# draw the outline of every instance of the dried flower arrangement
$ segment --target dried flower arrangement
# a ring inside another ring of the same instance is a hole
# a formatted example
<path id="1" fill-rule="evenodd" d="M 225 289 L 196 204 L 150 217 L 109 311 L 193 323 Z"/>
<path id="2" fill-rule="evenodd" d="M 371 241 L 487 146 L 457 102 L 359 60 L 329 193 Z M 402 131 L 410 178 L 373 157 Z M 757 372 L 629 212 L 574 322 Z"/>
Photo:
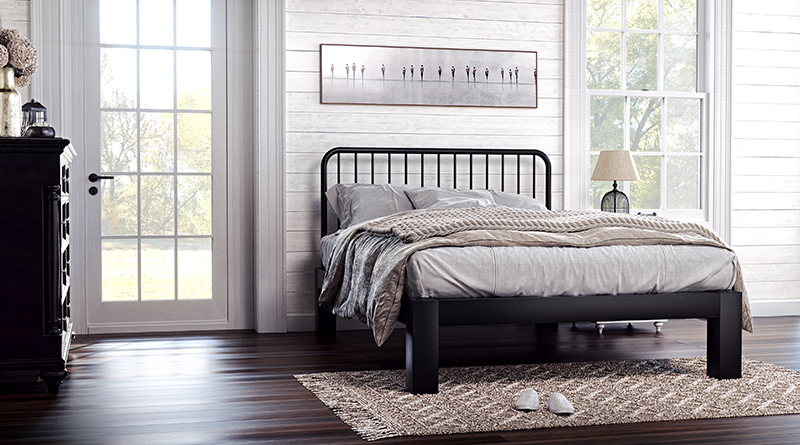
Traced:
<path id="1" fill-rule="evenodd" d="M 14 68 L 15 80 L 15 86 L 20 87 L 29 86 L 31 75 L 35 72 L 38 67 L 36 50 L 28 38 L 24 37 L 18 30 L 12 29 L 0 28 L 0 67 L 9 67 Z"/>

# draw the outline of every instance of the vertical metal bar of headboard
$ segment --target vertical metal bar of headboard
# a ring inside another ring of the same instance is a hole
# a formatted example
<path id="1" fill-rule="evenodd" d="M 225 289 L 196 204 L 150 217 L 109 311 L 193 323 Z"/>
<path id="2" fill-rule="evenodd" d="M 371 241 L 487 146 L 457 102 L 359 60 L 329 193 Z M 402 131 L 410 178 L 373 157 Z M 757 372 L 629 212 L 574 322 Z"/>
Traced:
<path id="1" fill-rule="evenodd" d="M 424 173 L 424 154 L 420 154 L 420 162 L 421 170 L 420 174 L 421 176 L 420 187 L 424 187 L 425 176 Z"/>
<path id="2" fill-rule="evenodd" d="M 391 173 L 392 157 L 391 153 L 387 154 L 387 171 L 388 179 L 387 183 L 391 184 L 392 177 Z"/>
<path id="3" fill-rule="evenodd" d="M 536 199 L 536 164 L 537 156 L 532 156 L 532 160 L 533 166 L 532 164 L 533 176 L 533 186 L 532 197 Z"/>
<path id="4" fill-rule="evenodd" d="M 472 189 L 473 187 L 473 154 L 469 154 L 469 188 Z"/>
<path id="5" fill-rule="evenodd" d="M 375 183 L 374 175 L 375 169 L 375 164 L 374 160 L 375 158 L 374 153 L 371 153 L 370 158 L 371 165 L 370 166 L 371 180 L 371 184 Z"/>
<path id="6" fill-rule="evenodd" d="M 457 154 L 453 153 L 453 188 L 457 190 Z"/>
<path id="7" fill-rule="evenodd" d="M 489 189 L 489 155 L 488 152 L 485 156 L 485 189 Z"/>
<path id="8" fill-rule="evenodd" d="M 501 155 L 501 191 L 504 191 L 505 175 L 505 154 Z"/>
<path id="9" fill-rule="evenodd" d="M 437 154 L 437 187 L 441 187 L 441 154 Z"/>
<path id="10" fill-rule="evenodd" d="M 407 186 L 408 182 L 408 153 L 405 153 L 404 156 L 404 182 Z"/>
<path id="11" fill-rule="evenodd" d="M 546 206 L 548 209 L 552 209 L 552 165 L 549 160 L 549 158 L 543 157 L 543 161 L 545 166 L 546 202 Z M 546 156 L 543 152 L 542 156 Z"/>
<path id="12" fill-rule="evenodd" d="M 341 154 L 337 153 L 336 158 L 337 156 L 337 183 L 341 183 Z"/>
<path id="13" fill-rule="evenodd" d="M 517 181 L 517 189 L 516 194 L 520 194 L 521 174 L 521 167 L 520 169 L 521 158 L 519 154 L 518 153 L 516 162 L 517 168 L 517 175 L 516 173 Z"/>
<path id="14" fill-rule="evenodd" d="M 358 153 L 354 153 L 354 181 L 352 182 L 357 183 L 358 181 Z"/>

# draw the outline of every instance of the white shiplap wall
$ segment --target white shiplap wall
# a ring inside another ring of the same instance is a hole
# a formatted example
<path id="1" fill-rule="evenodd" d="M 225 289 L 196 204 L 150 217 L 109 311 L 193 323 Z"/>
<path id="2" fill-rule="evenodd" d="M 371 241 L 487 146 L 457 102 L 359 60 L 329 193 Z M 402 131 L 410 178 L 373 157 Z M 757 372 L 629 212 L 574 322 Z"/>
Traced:
<path id="1" fill-rule="evenodd" d="M 756 314 L 779 315 L 789 312 L 800 313 L 800 0 L 734 0 L 732 144 L 732 244 L 740 258 L 751 300 L 757 305 L 754 309 Z"/>
<path id="2" fill-rule="evenodd" d="M 563 0 L 459 0 L 437 1 L 401 0 L 287 0 L 286 30 L 287 100 L 287 309 L 290 329 L 308 328 L 308 318 L 314 309 L 314 281 L 312 271 L 319 263 L 319 159 L 324 152 L 336 146 L 499 147 L 524 147 L 541 149 L 551 157 L 554 167 L 554 208 L 562 207 L 562 110 Z M 539 101 L 537 109 L 320 105 L 319 84 L 319 47 L 321 43 L 538 51 Z"/>
<path id="3" fill-rule="evenodd" d="M 30 37 L 30 0 L 0 0 L 0 24 L 3 28 L 18 29 L 23 36 Z"/>

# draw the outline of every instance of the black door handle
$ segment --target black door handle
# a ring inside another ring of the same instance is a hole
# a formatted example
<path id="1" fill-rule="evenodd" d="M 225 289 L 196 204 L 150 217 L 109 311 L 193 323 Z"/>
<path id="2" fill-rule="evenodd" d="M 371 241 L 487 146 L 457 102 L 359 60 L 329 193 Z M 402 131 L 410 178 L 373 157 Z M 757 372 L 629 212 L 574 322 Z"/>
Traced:
<path id="1" fill-rule="evenodd" d="M 88 178 L 90 182 L 97 182 L 98 180 L 105 179 L 114 179 L 114 176 L 102 176 L 96 174 L 96 173 L 93 173 L 89 174 Z"/>

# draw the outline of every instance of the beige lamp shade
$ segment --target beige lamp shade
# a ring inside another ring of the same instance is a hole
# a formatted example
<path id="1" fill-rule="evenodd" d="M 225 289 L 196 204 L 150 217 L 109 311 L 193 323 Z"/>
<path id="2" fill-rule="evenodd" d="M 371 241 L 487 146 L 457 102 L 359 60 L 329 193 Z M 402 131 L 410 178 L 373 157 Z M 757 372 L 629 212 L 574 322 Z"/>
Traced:
<path id="1" fill-rule="evenodd" d="M 592 175 L 591 180 L 602 181 L 632 181 L 640 179 L 630 151 L 624 150 L 613 150 L 611 151 L 601 151 Z"/>

